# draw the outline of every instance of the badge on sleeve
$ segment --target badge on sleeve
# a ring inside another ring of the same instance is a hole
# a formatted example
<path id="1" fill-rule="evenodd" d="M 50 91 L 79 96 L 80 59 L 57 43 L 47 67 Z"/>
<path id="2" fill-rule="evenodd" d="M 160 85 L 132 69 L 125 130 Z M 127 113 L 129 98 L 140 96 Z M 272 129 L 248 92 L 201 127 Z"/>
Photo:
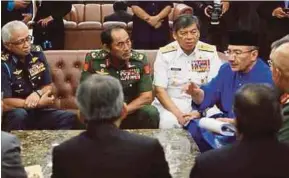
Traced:
<path id="1" fill-rule="evenodd" d="M 148 64 L 144 66 L 144 74 L 150 74 L 150 68 L 149 64 Z"/>
<path id="2" fill-rule="evenodd" d="M 83 69 L 83 71 L 87 71 L 89 67 L 89 64 L 87 63 L 85 63 Z"/>

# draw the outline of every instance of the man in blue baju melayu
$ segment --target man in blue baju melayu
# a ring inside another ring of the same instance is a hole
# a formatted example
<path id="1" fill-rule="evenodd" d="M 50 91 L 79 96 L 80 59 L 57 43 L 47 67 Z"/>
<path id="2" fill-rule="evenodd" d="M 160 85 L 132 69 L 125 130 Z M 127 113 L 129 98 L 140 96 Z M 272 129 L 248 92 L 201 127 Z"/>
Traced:
<path id="1" fill-rule="evenodd" d="M 207 108 L 217 105 L 222 112 L 223 113 L 213 116 L 215 118 L 225 122 L 234 123 L 235 116 L 232 109 L 234 93 L 243 85 L 249 83 L 264 83 L 273 84 L 271 73 L 269 66 L 262 61 L 258 56 L 258 36 L 247 31 L 235 31 L 230 33 L 229 38 L 229 45 L 226 53 L 229 57 L 228 62 L 222 65 L 216 77 L 207 84 L 200 87 L 193 83 L 187 86 L 186 92 L 192 96 L 192 105 L 198 109 L 200 113 L 204 112 Z M 236 137 L 227 137 L 216 134 L 199 127 L 198 120 L 193 120 L 188 124 L 187 128 L 198 145 L 201 152 L 207 151 L 207 150 L 220 147 L 231 142 L 235 141 Z"/>

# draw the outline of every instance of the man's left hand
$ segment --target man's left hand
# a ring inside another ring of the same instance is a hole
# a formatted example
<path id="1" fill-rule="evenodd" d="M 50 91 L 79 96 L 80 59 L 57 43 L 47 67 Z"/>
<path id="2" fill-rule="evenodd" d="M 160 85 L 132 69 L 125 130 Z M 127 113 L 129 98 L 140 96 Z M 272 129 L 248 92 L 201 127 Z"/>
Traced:
<path id="1" fill-rule="evenodd" d="M 48 24 L 54 20 L 52 16 L 48 16 L 50 17 L 47 17 L 38 21 L 37 23 L 39 24 L 40 23 L 42 27 L 46 27 Z"/>
<path id="2" fill-rule="evenodd" d="M 236 120 L 232 118 L 219 118 L 215 119 L 217 120 L 231 124 L 236 125 Z"/>
<path id="3" fill-rule="evenodd" d="M 25 106 L 28 108 L 35 108 L 37 105 L 40 99 L 39 95 L 35 92 L 31 93 L 26 99 L 25 102 Z"/>

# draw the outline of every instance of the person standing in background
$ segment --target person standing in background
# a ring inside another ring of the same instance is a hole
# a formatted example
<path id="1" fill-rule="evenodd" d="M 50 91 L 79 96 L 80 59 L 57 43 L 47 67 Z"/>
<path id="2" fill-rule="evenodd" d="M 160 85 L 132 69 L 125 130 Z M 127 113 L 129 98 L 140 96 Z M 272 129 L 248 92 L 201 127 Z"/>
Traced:
<path id="1" fill-rule="evenodd" d="M 166 1 L 131 1 L 129 4 L 134 14 L 133 19 L 132 39 L 133 43 L 133 49 L 157 49 L 169 43 L 170 37 L 170 31 L 168 17 L 170 13 L 173 6 L 173 3 Z"/>
<path id="2" fill-rule="evenodd" d="M 127 12 L 127 2 L 123 1 L 116 1 L 113 5 L 113 7 L 114 13 L 104 17 L 104 22 L 111 21 L 118 21 L 127 23 L 131 21 L 132 21 L 132 15 Z"/>
<path id="3" fill-rule="evenodd" d="M 64 34 L 65 36 L 64 30 L 64 26 L 63 17 L 71 11 L 72 5 L 70 1 L 37 1 L 37 12 L 34 21 L 33 29 L 34 43 L 35 45 L 39 45 L 45 50 L 51 49 L 56 50 L 60 50 L 64 49 Z"/>
<path id="4" fill-rule="evenodd" d="M 32 18 L 32 3 L 28 1 L 20 0 L 11 0 L 7 1 L 1 1 L 1 14 L 2 12 L 1 21 L 1 27 L 2 27 L 7 23 L 14 20 L 18 20 L 23 21 L 26 25 Z"/>
<path id="5" fill-rule="evenodd" d="M 265 55 L 269 60 L 270 51 L 270 47 L 273 42 L 279 39 L 288 34 L 289 34 L 289 2 L 288 0 L 286 1 L 268 1 L 260 2 L 260 5 L 257 12 L 258 12 L 260 17 L 266 22 L 266 37 L 264 41 L 265 41 L 265 47 L 264 52 L 265 50 Z"/>

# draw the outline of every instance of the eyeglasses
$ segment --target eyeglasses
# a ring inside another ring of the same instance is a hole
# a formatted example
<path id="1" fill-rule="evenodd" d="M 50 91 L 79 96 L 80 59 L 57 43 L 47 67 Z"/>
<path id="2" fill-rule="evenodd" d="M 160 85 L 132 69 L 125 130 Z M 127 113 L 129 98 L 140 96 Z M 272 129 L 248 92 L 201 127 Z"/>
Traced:
<path id="1" fill-rule="evenodd" d="M 22 45 L 26 43 L 24 42 L 31 42 L 33 40 L 33 36 L 29 35 L 25 38 L 21 39 L 14 42 L 9 42 L 10 44 L 17 45 Z"/>
<path id="2" fill-rule="evenodd" d="M 236 56 L 240 56 L 239 55 L 251 52 L 258 49 L 255 48 L 247 51 L 235 50 L 230 50 L 224 51 L 225 55 L 229 56 L 229 55 L 233 56 L 232 55 Z"/>

